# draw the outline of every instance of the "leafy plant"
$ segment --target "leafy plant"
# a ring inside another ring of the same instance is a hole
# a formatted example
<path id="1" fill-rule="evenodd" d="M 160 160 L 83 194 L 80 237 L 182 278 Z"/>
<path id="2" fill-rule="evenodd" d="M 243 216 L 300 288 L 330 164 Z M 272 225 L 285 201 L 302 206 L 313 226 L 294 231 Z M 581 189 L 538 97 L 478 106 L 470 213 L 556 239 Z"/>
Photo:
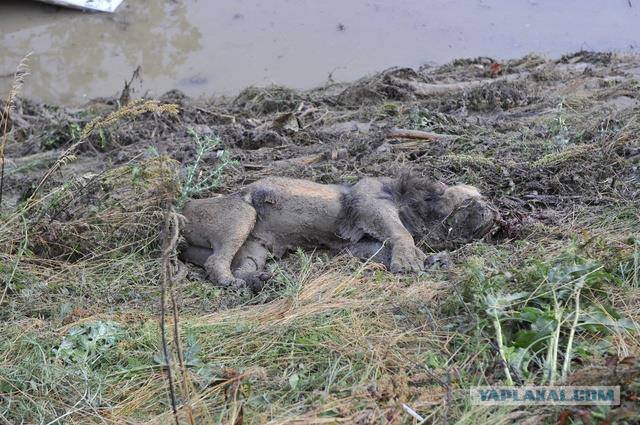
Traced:
<path id="1" fill-rule="evenodd" d="M 220 179 L 227 167 L 237 163 L 230 160 L 228 155 L 224 150 L 218 149 L 221 142 L 217 136 L 202 135 L 190 128 L 188 131 L 192 137 L 196 145 L 196 157 L 193 163 L 186 167 L 185 178 L 182 187 L 182 192 L 177 202 L 178 206 L 182 206 L 186 200 L 202 193 L 211 191 L 218 187 Z M 205 157 L 213 151 L 216 151 L 216 156 L 219 162 L 210 172 L 206 173 L 202 170 Z"/>
<path id="2" fill-rule="evenodd" d="M 547 269 L 544 277 L 532 292 L 496 293 L 490 283 L 483 288 L 487 291 L 480 299 L 486 317 L 491 324 L 507 383 L 513 385 L 512 372 L 522 379 L 536 377 L 532 372 L 543 370 L 542 381 L 552 386 L 558 379 L 565 380 L 570 372 L 570 364 L 576 353 L 576 337 L 579 332 L 598 332 L 605 335 L 615 331 L 635 329 L 635 325 L 630 321 L 620 317 L 613 307 L 605 307 L 597 301 L 596 292 L 603 282 L 614 282 L 618 279 L 600 265 L 577 257 L 560 259 L 551 267 L 538 263 L 535 267 Z M 589 297 L 583 297 L 584 291 L 590 291 Z"/>
<path id="3" fill-rule="evenodd" d="M 58 348 L 54 349 L 54 354 L 65 362 L 87 366 L 95 364 L 106 352 L 115 346 L 118 341 L 122 338 L 122 331 L 120 327 L 117 323 L 108 321 L 97 321 L 90 323 L 81 325 L 71 328 L 67 335 L 63 339 Z"/>
<path id="4" fill-rule="evenodd" d="M 503 334 L 500 319 L 508 313 L 509 307 L 519 300 L 527 296 L 527 293 L 521 292 L 523 293 L 492 295 L 488 295 L 484 297 L 485 310 L 491 319 L 496 335 L 497 343 L 508 385 L 513 385 L 514 383 L 511 374 L 509 370 L 505 347 L 503 340 Z"/>
<path id="5" fill-rule="evenodd" d="M 553 137 L 553 141 L 555 145 L 559 148 L 564 148 L 569 142 L 569 128 L 567 124 L 565 116 L 563 113 L 564 104 L 564 100 L 557 105 L 556 110 L 556 115 L 553 120 L 549 127 L 549 134 Z"/>

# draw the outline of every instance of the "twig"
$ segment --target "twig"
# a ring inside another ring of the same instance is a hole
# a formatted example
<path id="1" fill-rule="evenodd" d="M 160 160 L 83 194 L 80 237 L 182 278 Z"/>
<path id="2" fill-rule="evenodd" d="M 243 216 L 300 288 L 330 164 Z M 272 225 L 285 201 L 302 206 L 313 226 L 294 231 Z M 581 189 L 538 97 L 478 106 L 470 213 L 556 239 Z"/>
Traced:
<path id="1" fill-rule="evenodd" d="M 161 287 L 160 310 L 160 325 L 162 348 L 164 357 L 167 364 L 167 373 L 168 387 L 172 411 L 176 425 L 179 425 L 176 396 L 174 382 L 171 367 L 170 353 L 167 342 L 165 326 L 166 320 L 166 295 L 168 291 L 170 277 L 167 265 L 169 260 L 166 253 L 171 251 L 171 242 L 172 238 L 167 237 L 171 224 L 171 216 L 169 208 L 165 208 L 165 213 L 164 222 L 165 238 L 163 244 Z"/>
<path id="2" fill-rule="evenodd" d="M 409 406 L 403 403 L 402 406 L 405 411 L 406 412 L 411 416 L 417 420 L 421 422 L 423 422 L 425 419 Z"/>
<path id="3" fill-rule="evenodd" d="M 179 319 L 177 302 L 175 294 L 174 284 L 185 275 L 181 273 L 174 273 L 176 253 L 180 227 L 178 215 L 171 206 L 168 212 L 171 229 L 171 235 L 168 243 L 163 251 L 163 269 L 167 275 L 168 290 L 170 297 L 173 322 L 173 338 L 179 365 L 182 376 L 181 383 L 184 398 L 188 400 L 190 392 L 188 378 L 188 374 L 184 360 L 179 329 Z M 190 404 L 186 402 L 187 416 L 190 425 L 195 425 L 192 409 Z"/>
<path id="4" fill-rule="evenodd" d="M 130 100 L 131 90 L 131 86 L 135 79 L 140 79 L 141 66 L 139 65 L 133 72 L 131 77 L 129 81 L 124 80 L 124 86 L 119 98 L 119 104 L 122 105 L 128 104 Z"/>
<path id="5" fill-rule="evenodd" d="M 173 323 L 173 346 L 175 350 L 181 376 L 180 385 L 182 391 L 183 407 L 185 407 L 187 420 L 190 425 L 195 425 L 191 400 L 191 384 L 184 359 L 180 334 L 178 306 L 175 290 L 175 284 L 186 276 L 186 272 L 179 267 L 177 260 L 177 248 L 180 231 L 180 226 L 184 218 L 175 212 L 173 205 L 174 197 L 169 195 L 165 201 L 164 236 L 162 251 L 162 262 L 161 325 L 163 348 L 167 362 L 169 349 L 166 342 L 165 327 L 165 301 L 167 293 L 170 298 Z M 178 421 L 174 384 L 171 374 L 171 366 L 168 362 L 167 374 L 174 417 L 177 425 Z"/>

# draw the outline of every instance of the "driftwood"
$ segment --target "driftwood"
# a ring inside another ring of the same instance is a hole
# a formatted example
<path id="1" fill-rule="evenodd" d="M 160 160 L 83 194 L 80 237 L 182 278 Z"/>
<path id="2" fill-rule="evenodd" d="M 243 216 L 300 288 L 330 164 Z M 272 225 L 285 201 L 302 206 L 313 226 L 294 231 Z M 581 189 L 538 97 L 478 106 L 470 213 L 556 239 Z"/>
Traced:
<path id="1" fill-rule="evenodd" d="M 417 130 L 404 129 L 396 128 L 392 128 L 386 133 L 386 138 L 406 139 L 421 140 L 431 141 L 446 140 L 453 140 L 458 138 L 458 136 L 440 134 L 432 132 Z"/>
<path id="2" fill-rule="evenodd" d="M 496 78 L 468 81 L 453 83 L 424 83 L 416 81 L 407 80 L 389 75 L 390 82 L 395 85 L 409 88 L 416 96 L 421 97 L 443 94 L 447 94 L 453 91 L 467 90 L 482 86 L 483 85 L 501 81 L 513 81 L 522 78 L 526 73 L 522 73 L 518 74 L 511 74 Z"/>

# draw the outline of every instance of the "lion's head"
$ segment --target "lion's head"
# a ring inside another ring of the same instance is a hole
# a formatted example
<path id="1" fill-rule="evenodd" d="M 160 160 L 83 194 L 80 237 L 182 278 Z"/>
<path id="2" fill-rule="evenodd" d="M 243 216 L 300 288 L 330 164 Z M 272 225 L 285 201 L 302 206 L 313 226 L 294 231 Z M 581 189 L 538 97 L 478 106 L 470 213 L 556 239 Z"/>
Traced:
<path id="1" fill-rule="evenodd" d="M 483 237 L 490 231 L 497 217 L 496 210 L 480 193 L 476 187 L 465 185 L 448 186 L 435 202 L 433 227 L 430 233 L 425 236 L 424 243 L 438 245 L 456 245 L 469 242 Z"/>
<path id="2" fill-rule="evenodd" d="M 399 202 L 399 211 L 404 225 L 413 235 L 416 243 L 420 243 L 435 249 L 449 248 L 481 238 L 490 231 L 497 217 L 497 210 L 482 196 L 477 188 L 467 185 L 448 186 L 443 183 L 429 181 L 408 176 L 403 176 L 398 181 L 395 191 L 396 198 Z"/>

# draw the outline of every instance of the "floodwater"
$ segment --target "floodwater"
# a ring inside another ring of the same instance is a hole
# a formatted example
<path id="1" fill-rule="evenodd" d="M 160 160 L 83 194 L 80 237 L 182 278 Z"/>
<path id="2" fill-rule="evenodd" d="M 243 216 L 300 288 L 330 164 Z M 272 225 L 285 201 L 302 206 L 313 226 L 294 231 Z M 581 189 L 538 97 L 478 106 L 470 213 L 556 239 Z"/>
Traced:
<path id="1" fill-rule="evenodd" d="M 8 90 L 14 68 L 27 52 L 31 52 L 31 74 L 24 86 L 24 95 L 37 100 L 76 105 L 93 97 L 116 95 L 138 66 L 141 79 L 133 85 L 137 94 L 158 95 L 175 87 L 192 96 L 231 95 L 250 85 L 280 84 L 296 88 L 310 88 L 330 81 L 349 81 L 391 66 L 419 66 L 426 63 L 443 63 L 459 57 L 491 56 L 499 59 L 518 57 L 533 52 L 553 57 L 580 49 L 634 52 L 640 49 L 640 0 L 258 0 L 126 0 L 115 14 L 94 14 L 58 8 L 29 1 L 1 0 L 0 5 L 0 95 Z"/>

